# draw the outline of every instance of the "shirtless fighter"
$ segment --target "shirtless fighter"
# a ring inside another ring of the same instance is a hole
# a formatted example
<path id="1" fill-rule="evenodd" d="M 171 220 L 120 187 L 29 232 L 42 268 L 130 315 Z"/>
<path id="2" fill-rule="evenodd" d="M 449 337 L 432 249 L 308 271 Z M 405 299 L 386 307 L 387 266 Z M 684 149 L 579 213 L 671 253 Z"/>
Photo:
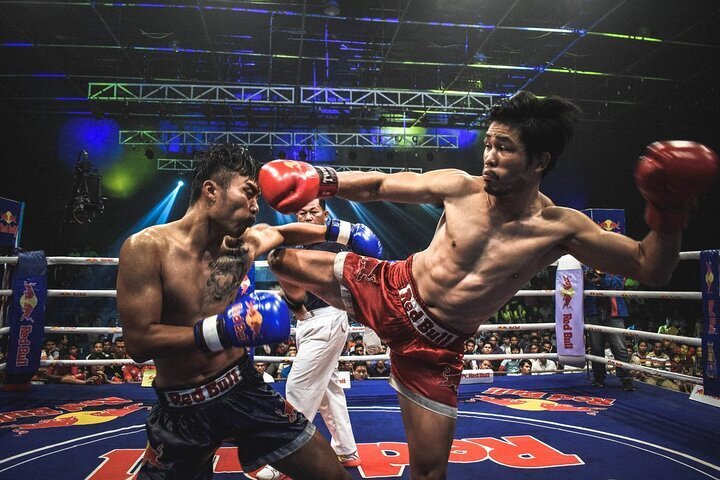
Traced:
<path id="1" fill-rule="evenodd" d="M 409 447 L 411 475 L 415 479 L 445 478 L 455 428 L 457 409 L 457 391 L 462 365 L 463 342 L 538 272 L 567 252 L 591 267 L 632 277 L 649 286 L 667 283 L 678 261 L 681 238 L 694 197 L 711 187 L 718 172 L 718 157 L 708 148 L 693 142 L 669 141 L 652 144 L 636 166 L 636 184 L 647 201 L 645 220 L 652 230 L 641 242 L 603 230 L 580 211 L 556 206 L 538 190 L 541 180 L 552 168 L 572 137 L 579 110 L 571 103 L 558 97 L 538 98 L 527 92 L 521 92 L 491 110 L 486 136 L 483 176 L 473 176 L 463 171 L 446 169 L 422 173 L 335 172 L 330 168 L 280 160 L 270 162 L 260 170 L 259 183 L 267 203 L 282 212 L 296 211 L 312 198 L 335 195 L 354 201 L 382 201 L 442 204 L 445 210 L 429 248 L 395 264 L 353 254 L 284 249 L 270 253 L 270 266 L 279 279 L 311 291 L 331 305 L 348 310 L 350 317 L 374 329 L 391 350 L 392 386 L 397 390 Z"/>
<path id="2" fill-rule="evenodd" d="M 244 347 L 287 340 L 290 331 L 288 306 L 274 294 L 255 292 L 242 282 L 256 257 L 282 244 L 294 245 L 324 241 L 328 227 L 298 223 L 275 228 L 264 225 L 253 226 L 258 209 L 257 164 L 245 150 L 235 145 L 216 146 L 201 155 L 194 173 L 189 209 L 179 221 L 150 227 L 128 238 L 121 249 L 117 282 L 117 301 L 128 353 L 138 362 L 154 359 L 157 370 L 154 386 L 159 400 L 146 421 L 148 443 L 138 479 L 207 479 L 213 476 L 214 453 L 223 441 L 238 445 L 240 463 L 248 472 L 268 464 L 297 479 L 350 479 L 330 446 L 307 419 L 268 386 L 254 368 Z"/>

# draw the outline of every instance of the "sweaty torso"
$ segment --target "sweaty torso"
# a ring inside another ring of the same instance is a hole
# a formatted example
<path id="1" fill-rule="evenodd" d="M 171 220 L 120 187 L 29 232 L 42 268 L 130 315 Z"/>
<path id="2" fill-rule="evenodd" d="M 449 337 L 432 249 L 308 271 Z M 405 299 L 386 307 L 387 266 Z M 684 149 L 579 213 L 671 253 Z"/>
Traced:
<path id="1" fill-rule="evenodd" d="M 482 189 L 482 180 L 476 179 L 468 188 L 467 194 L 445 201 L 445 211 L 432 241 L 427 249 L 415 255 L 413 261 L 413 272 L 420 295 L 438 320 L 461 332 L 474 333 L 479 325 L 486 321 L 538 272 L 559 258 L 565 252 L 561 244 L 571 231 L 563 221 L 563 209 L 554 206 L 548 198 L 539 193 L 528 211 L 512 216 L 504 215 L 490 205 L 497 200 Z"/>
<path id="2" fill-rule="evenodd" d="M 191 245 L 187 237 L 181 232 L 173 229 L 173 224 L 169 224 L 164 231 L 158 231 L 158 241 L 162 243 L 160 263 L 163 301 L 161 323 L 165 324 L 192 327 L 199 320 L 222 312 L 234 298 L 246 272 L 246 265 L 250 265 L 251 261 L 247 254 L 231 255 L 201 251 Z M 156 385 L 160 387 L 179 386 L 199 383 L 217 374 L 235 362 L 245 354 L 244 349 L 234 348 L 215 353 L 208 353 L 199 351 L 185 352 L 174 356 L 155 359 L 157 370 Z"/>

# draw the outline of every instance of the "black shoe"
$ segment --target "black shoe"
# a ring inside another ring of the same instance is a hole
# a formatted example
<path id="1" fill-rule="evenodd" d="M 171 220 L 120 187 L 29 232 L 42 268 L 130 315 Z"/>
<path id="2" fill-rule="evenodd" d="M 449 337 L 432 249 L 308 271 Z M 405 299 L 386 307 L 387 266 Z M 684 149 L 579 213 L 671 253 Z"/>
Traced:
<path id="1" fill-rule="evenodd" d="M 630 392 L 636 391 L 637 390 L 631 378 L 626 377 L 622 379 L 622 386 L 623 390 Z"/>
<path id="2" fill-rule="evenodd" d="M 604 388 L 604 379 L 596 377 L 593 381 L 592 384 L 593 386 L 602 388 L 603 386 Z"/>

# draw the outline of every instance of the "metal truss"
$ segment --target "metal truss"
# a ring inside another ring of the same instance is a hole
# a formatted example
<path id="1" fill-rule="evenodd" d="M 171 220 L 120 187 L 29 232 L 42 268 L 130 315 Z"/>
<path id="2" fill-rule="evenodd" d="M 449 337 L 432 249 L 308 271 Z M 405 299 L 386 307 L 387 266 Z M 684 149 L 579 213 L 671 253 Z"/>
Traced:
<path id="1" fill-rule="evenodd" d="M 220 86 L 177 84 L 110 83 L 100 83 L 90 82 L 88 86 L 88 100 L 123 101 L 174 103 L 218 103 L 295 104 L 295 87 L 267 86 Z"/>
<path id="2" fill-rule="evenodd" d="M 300 104 L 355 106 L 363 106 L 372 107 L 376 106 L 421 109 L 441 109 L 446 112 L 470 110 L 479 113 L 489 110 L 493 105 L 494 98 L 499 95 L 479 93 L 418 91 L 406 90 L 350 89 L 334 88 L 300 87 Z"/>
<path id="3" fill-rule="evenodd" d="M 422 173 L 424 169 L 420 168 L 404 167 L 380 166 L 342 166 L 332 165 L 332 168 L 339 172 L 356 171 L 373 172 L 390 173 L 405 172 L 403 171 L 418 173 Z"/>
<path id="4" fill-rule="evenodd" d="M 157 158 L 157 170 L 170 171 L 193 171 L 195 167 L 196 160 L 192 159 L 184 159 L 162 158 Z"/>
<path id="5" fill-rule="evenodd" d="M 416 135 L 392 134 L 380 132 L 372 133 L 276 132 L 263 131 L 253 132 L 239 132 L 219 131 L 211 132 L 130 130 L 119 130 L 119 145 L 205 145 L 223 143 L 234 143 L 249 146 L 262 146 L 355 148 L 409 148 L 432 149 L 459 149 L 459 135 Z"/>
<path id="6" fill-rule="evenodd" d="M 314 132 L 310 133 L 294 133 L 295 146 L 310 145 L 316 147 L 323 147 L 372 148 L 385 147 L 404 148 L 455 149 L 459 148 L 459 137 L 455 135 L 433 135 L 429 134 L 417 135 L 393 134 L 380 132 L 374 133 L 343 133 Z"/>
<path id="7" fill-rule="evenodd" d="M 289 132 L 240 132 L 218 131 L 213 132 L 171 131 L 127 130 L 119 130 L 119 144 L 128 145 L 203 145 L 231 143 L 249 146 L 293 146 L 293 134 Z"/>
<path id="8" fill-rule="evenodd" d="M 339 172 L 356 171 L 391 173 L 403 172 L 404 171 L 419 173 L 423 172 L 422 168 L 397 167 L 387 166 L 341 166 L 334 165 L 331 166 Z M 196 160 L 190 159 L 158 158 L 157 163 L 157 170 L 172 171 L 192 171 L 195 167 Z"/>
<path id="9" fill-rule="evenodd" d="M 249 86 L 223 85 L 219 86 L 183 84 L 109 83 L 92 82 L 88 84 L 88 100 L 178 103 L 244 103 L 286 105 L 296 104 L 296 88 L 283 86 Z M 459 92 L 448 92 L 370 89 L 357 89 L 322 87 L 299 87 L 299 105 L 325 105 L 355 107 L 393 107 L 401 109 L 414 109 L 441 110 L 446 113 L 469 111 L 480 114 L 491 108 L 498 94 Z"/>

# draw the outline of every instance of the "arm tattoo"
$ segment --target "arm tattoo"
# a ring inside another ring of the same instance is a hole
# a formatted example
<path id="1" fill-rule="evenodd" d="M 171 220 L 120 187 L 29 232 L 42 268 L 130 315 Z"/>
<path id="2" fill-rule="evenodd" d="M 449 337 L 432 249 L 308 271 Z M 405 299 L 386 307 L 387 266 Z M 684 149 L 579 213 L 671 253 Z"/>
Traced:
<path id="1" fill-rule="evenodd" d="M 222 300 L 236 293 L 247 271 L 247 255 L 226 254 L 219 257 L 211 262 L 209 265 L 211 269 L 210 275 L 207 281 L 208 293 L 213 300 Z"/>

